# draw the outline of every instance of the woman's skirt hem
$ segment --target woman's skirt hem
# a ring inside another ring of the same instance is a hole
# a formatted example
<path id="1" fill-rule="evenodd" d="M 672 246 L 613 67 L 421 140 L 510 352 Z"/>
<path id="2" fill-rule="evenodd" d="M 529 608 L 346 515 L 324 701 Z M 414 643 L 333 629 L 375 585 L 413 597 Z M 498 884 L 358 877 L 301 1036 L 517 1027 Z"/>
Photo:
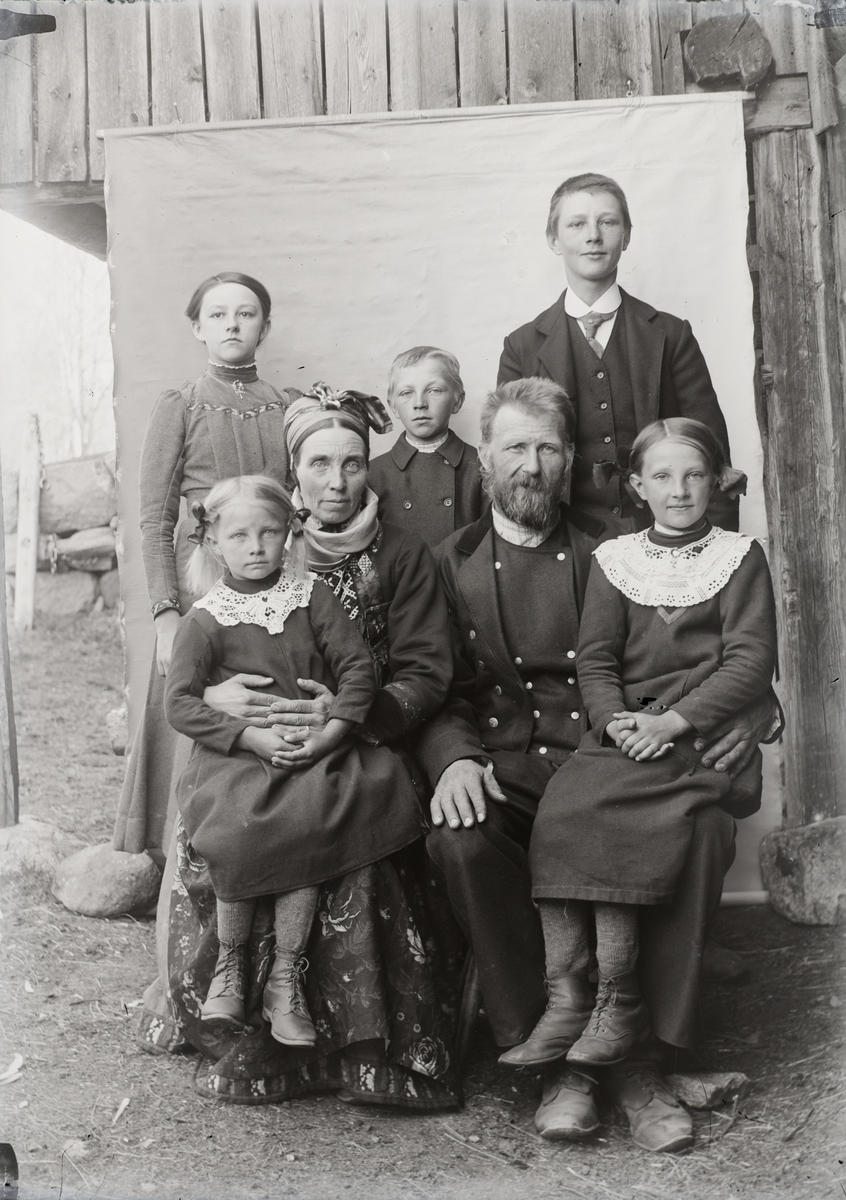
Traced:
<path id="1" fill-rule="evenodd" d="M 532 887 L 532 896 L 535 901 L 552 900 L 580 900 L 621 904 L 651 906 L 671 903 L 675 894 L 673 890 L 658 892 L 645 890 L 602 887 L 590 887 L 575 885 L 557 885 L 539 884 Z"/>

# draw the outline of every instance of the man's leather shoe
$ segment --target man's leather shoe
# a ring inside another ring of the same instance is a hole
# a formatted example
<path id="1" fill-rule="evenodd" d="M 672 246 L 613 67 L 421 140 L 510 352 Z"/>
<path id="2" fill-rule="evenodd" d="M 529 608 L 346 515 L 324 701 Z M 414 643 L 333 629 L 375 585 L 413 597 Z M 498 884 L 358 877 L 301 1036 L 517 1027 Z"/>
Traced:
<path id="1" fill-rule="evenodd" d="M 634 1143 L 641 1148 L 654 1152 L 675 1153 L 688 1149 L 694 1142 L 691 1116 L 668 1089 L 655 1067 L 647 1062 L 628 1062 L 609 1068 L 603 1075 L 604 1088 L 610 1100 L 626 1114 Z"/>
<path id="2" fill-rule="evenodd" d="M 596 1080 L 585 1073 L 577 1072 L 567 1067 L 560 1067 L 550 1073 L 544 1086 L 542 1101 L 535 1115 L 535 1126 L 538 1133 L 547 1140 L 581 1140 L 588 1137 L 598 1129 L 600 1124 L 595 1101 Z"/>
<path id="3" fill-rule="evenodd" d="M 641 995 L 635 971 L 613 978 L 600 976 L 595 1008 L 582 1035 L 566 1056 L 573 1066 L 602 1066 L 622 1062 L 630 1053 L 635 1044 L 647 1035 L 650 1027 L 649 1014 Z"/>
<path id="4" fill-rule="evenodd" d="M 503 1053 L 498 1060 L 501 1064 L 512 1066 L 534 1066 L 552 1062 L 564 1057 L 587 1024 L 593 1008 L 594 996 L 586 974 L 566 974 L 548 981 L 547 988 L 549 998 L 547 1008 L 527 1041 Z"/>

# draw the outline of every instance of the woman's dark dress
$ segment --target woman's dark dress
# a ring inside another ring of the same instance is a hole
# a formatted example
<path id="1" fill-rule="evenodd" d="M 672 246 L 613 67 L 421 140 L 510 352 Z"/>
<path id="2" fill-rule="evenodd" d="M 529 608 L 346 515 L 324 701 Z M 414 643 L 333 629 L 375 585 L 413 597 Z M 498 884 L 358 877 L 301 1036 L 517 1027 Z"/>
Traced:
<path id="1" fill-rule="evenodd" d="M 161 978 L 147 989 L 139 1032 L 141 1047 L 154 1052 L 200 1051 L 194 1086 L 201 1094 L 242 1103 L 277 1102 L 332 1088 L 347 1099 L 419 1109 L 450 1108 L 460 1101 L 460 1081 L 452 1061 L 450 1011 L 454 998 L 442 982 L 453 978 L 463 951 L 459 938 L 451 942 L 442 935 L 455 927 L 440 913 L 420 839 L 404 851 L 321 883 L 315 921 L 307 948 L 306 996 L 319 1038 L 315 1050 L 285 1047 L 274 1041 L 261 1015 L 261 998 L 274 953 L 273 904 L 260 899 L 251 937 L 247 1032 L 217 1037 L 198 1019 L 218 954 L 214 895 L 206 862 L 196 853 L 180 818 L 163 885 L 170 889 L 158 912 L 168 941 L 161 957 Z M 384 524 L 371 545 L 325 575 L 314 587 L 329 586 L 365 640 L 375 666 L 379 691 L 360 734 L 373 745 L 389 744 L 422 794 L 423 784 L 403 746 L 403 738 L 442 706 L 451 681 L 452 667 L 445 602 L 432 556 L 419 537 Z"/>
<path id="2" fill-rule="evenodd" d="M 592 723 L 576 751 L 547 785 L 533 828 L 530 852 L 533 897 L 652 905 L 671 902 L 689 848 L 696 808 L 718 804 L 737 817 L 757 810 L 761 793 L 761 753 L 736 779 L 702 766 L 692 744 L 698 736 L 712 737 L 720 725 L 768 693 L 775 664 L 775 615 L 771 580 L 763 551 L 758 543 L 715 529 L 714 536 L 726 542 L 735 538 L 746 550 L 720 590 L 701 602 L 668 609 L 661 604 L 636 602 L 612 584 L 597 561 L 591 566 L 577 655 L 579 685 Z M 662 711 L 670 707 L 694 726 L 662 757 L 638 762 L 623 754 L 603 732 L 615 712 Z M 640 533 L 617 539 L 619 543 L 660 535 Z M 614 541 L 595 553 L 614 554 Z"/>

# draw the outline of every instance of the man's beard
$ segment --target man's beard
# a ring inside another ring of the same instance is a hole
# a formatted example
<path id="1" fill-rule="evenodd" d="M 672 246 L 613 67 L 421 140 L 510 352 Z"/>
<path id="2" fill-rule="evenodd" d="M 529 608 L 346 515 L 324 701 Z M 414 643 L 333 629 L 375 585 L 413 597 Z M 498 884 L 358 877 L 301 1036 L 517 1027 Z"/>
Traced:
<path id="1" fill-rule="evenodd" d="M 568 469 L 563 468 L 552 478 L 530 476 L 525 474 L 510 478 L 505 478 L 493 472 L 485 478 L 485 487 L 495 508 L 505 517 L 519 525 L 537 532 L 542 532 L 550 529 L 558 522 Z"/>

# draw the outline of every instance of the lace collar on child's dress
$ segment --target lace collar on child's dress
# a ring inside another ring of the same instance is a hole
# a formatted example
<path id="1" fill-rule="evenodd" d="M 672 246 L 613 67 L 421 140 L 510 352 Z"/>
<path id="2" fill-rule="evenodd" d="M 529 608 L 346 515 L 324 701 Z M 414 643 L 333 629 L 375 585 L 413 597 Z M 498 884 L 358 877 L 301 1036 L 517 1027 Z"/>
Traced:
<path id="1" fill-rule="evenodd" d="M 650 540 L 646 531 L 621 536 L 599 546 L 594 554 L 607 579 L 630 600 L 648 607 L 687 607 L 710 599 L 723 588 L 751 547 L 752 539 L 746 535 L 714 527 L 700 540 L 678 547 L 658 545 Z"/>
<path id="2" fill-rule="evenodd" d="M 195 607 L 204 609 L 210 613 L 220 625 L 231 627 L 242 623 L 262 626 L 271 634 L 283 633 L 285 620 L 295 608 L 308 606 L 316 576 L 310 572 L 304 579 L 288 575 L 283 571 L 277 582 L 267 589 L 249 594 L 235 590 L 222 579 L 203 597 L 195 602 Z"/>

